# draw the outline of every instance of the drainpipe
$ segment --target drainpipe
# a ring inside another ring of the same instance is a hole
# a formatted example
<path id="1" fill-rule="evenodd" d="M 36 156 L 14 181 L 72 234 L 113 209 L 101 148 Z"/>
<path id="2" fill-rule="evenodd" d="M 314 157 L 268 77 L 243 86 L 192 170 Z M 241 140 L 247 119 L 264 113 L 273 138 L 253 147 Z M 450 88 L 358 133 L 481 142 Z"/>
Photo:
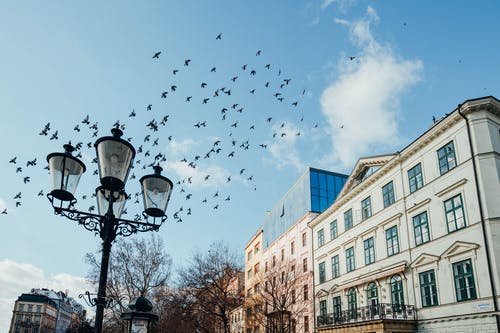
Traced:
<path id="1" fill-rule="evenodd" d="M 498 306 L 496 297 L 497 293 L 496 290 L 491 267 L 491 259 L 489 246 L 486 229 L 483 208 L 482 200 L 480 191 L 479 186 L 477 170 L 476 161 L 475 155 L 473 147 L 469 121 L 461 111 L 462 104 L 459 104 L 457 108 L 458 114 L 465 120 L 467 131 L 470 151 L 472 159 L 472 163 L 474 175 L 476 194 L 478 198 L 479 209 L 483 239 L 485 246 L 485 252 L 487 261 L 490 286 L 492 291 L 492 295 L 497 327 L 497 331 L 500 331 L 500 318 L 497 313 L 498 313 Z"/>

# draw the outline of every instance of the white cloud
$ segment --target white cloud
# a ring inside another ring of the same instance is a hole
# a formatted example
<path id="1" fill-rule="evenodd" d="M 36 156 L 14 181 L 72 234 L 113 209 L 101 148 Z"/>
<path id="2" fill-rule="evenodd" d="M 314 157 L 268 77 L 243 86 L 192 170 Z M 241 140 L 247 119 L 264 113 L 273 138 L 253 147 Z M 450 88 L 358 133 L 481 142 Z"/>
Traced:
<path id="1" fill-rule="evenodd" d="M 166 162 L 163 167 L 167 173 L 171 172 L 177 175 L 179 180 L 187 180 L 190 176 L 191 183 L 188 185 L 197 187 L 201 186 L 216 187 L 226 183 L 226 179 L 231 173 L 227 170 L 217 165 L 213 165 L 205 167 L 201 167 L 198 165 L 194 168 L 190 167 L 187 162 L 175 161 Z M 204 179 L 209 175 L 208 180 Z"/>
<path id="2" fill-rule="evenodd" d="M 360 49 L 353 60 L 344 57 L 338 64 L 340 75 L 337 80 L 324 90 L 321 99 L 322 112 L 327 119 L 334 152 L 331 163 L 339 163 L 344 167 L 352 167 L 353 163 L 361 156 L 374 154 L 377 149 L 391 149 L 399 145 L 398 115 L 400 100 L 405 91 L 420 80 L 423 63 L 419 60 L 404 60 L 395 54 L 390 46 L 380 44 L 373 36 L 371 32 L 371 25 L 377 22 L 379 18 L 374 8 L 368 7 L 366 18 L 353 22 L 337 19 L 336 23 L 349 26 L 351 42 Z"/>
<path id="3" fill-rule="evenodd" d="M 4 201 L 1 197 L 0 200 L 0 213 L 5 209 L 7 209 L 8 208 L 6 203 L 5 200 Z"/>
<path id="4" fill-rule="evenodd" d="M 167 147 L 167 148 L 169 152 L 172 156 L 182 156 L 192 151 L 192 147 L 196 145 L 197 144 L 195 140 L 191 139 L 187 139 L 180 141 L 178 141 L 174 139 L 172 139 Z"/>
<path id="5" fill-rule="evenodd" d="M 344 11 L 348 8 L 352 6 L 355 2 L 355 0 L 323 0 L 323 1 L 320 6 L 321 10 L 324 10 L 332 4 L 335 3 L 337 4 L 339 10 Z"/>
<path id="6" fill-rule="evenodd" d="M 287 166 L 291 166 L 295 168 L 299 171 L 303 171 L 306 167 L 302 162 L 300 155 L 295 146 L 296 142 L 306 134 L 300 131 L 298 127 L 294 124 L 289 122 L 284 122 L 282 123 L 275 123 L 271 129 L 275 137 L 273 143 L 268 146 L 269 151 L 273 158 L 272 163 L 279 169 Z M 300 135 L 296 134 L 300 133 Z"/>
<path id="7" fill-rule="evenodd" d="M 22 263 L 18 263 L 8 259 L 0 260 L 0 285 L 2 288 L 2 296 L 0 299 L 0 332 L 7 332 L 9 327 L 15 300 L 23 293 L 29 292 L 33 288 L 47 288 L 55 290 L 69 291 L 69 295 L 78 301 L 78 295 L 88 290 L 92 290 L 92 288 L 87 282 L 85 278 L 64 273 L 46 276 L 42 269 L 31 264 Z"/>

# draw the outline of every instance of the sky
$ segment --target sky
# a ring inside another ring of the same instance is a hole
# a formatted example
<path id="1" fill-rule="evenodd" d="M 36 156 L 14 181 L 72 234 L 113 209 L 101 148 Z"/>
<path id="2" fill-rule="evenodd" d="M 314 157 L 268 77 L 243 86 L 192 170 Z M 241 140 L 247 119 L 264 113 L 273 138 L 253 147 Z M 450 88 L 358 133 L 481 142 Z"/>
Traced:
<path id="1" fill-rule="evenodd" d="M 124 129 L 124 136 L 139 150 L 125 190 L 133 197 L 127 204 L 127 219 L 141 212 L 142 198 L 137 204 L 135 193 L 140 192 L 139 178 L 153 171 L 148 167 L 160 153 L 163 174 L 174 182 L 174 190 L 167 211 L 168 219 L 158 233 L 177 268 L 185 264 L 194 250 L 205 251 L 212 242 L 222 240 L 243 256 L 244 247 L 263 222 L 266 211 L 271 210 L 309 166 L 349 174 L 357 160 L 364 156 L 392 153 L 409 144 L 440 118 L 466 100 L 484 96 L 500 96 L 499 46 L 495 39 L 500 29 L 495 15 L 500 9 L 499 1 L 377 1 L 373 0 L 263 1 L 106 1 L 64 2 L 0 1 L 0 137 L 1 141 L 0 232 L 0 332 L 7 332 L 14 300 L 22 293 L 39 286 L 68 291 L 73 298 L 89 288 L 84 279 L 89 268 L 83 255 L 100 250 L 100 239 L 72 221 L 55 215 L 45 195 L 50 190 L 45 155 L 62 150 L 63 143 L 82 143 L 81 160 L 88 166 L 76 192 L 78 210 L 86 211 L 96 204 L 90 194 L 99 185 L 93 145 L 97 137 L 107 135 L 117 120 Z M 49 122 L 47 135 L 39 134 Z M 26 166 L 35 159 L 36 166 Z M 82 123 L 88 114 L 89 124 Z"/>

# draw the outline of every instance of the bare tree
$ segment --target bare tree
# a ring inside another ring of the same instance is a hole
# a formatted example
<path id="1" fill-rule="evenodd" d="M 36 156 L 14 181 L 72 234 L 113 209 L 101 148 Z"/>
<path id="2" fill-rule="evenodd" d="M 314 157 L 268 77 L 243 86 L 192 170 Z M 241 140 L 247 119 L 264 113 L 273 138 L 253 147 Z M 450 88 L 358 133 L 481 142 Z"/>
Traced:
<path id="1" fill-rule="evenodd" d="M 197 330 L 203 332 L 216 332 L 221 331 L 225 333 L 229 333 L 229 319 L 230 311 L 241 303 L 238 291 L 231 288 L 231 283 L 241 270 L 237 255 L 221 242 L 212 243 L 207 253 L 195 252 L 187 267 L 183 268 L 179 271 L 179 286 L 187 295 L 193 314 L 197 318 L 192 318 Z"/>
<path id="2" fill-rule="evenodd" d="M 308 292 L 304 294 L 304 286 L 308 287 L 308 273 L 301 274 L 297 274 L 294 262 L 281 262 L 277 263 L 273 263 L 269 269 L 259 274 L 257 288 L 254 287 L 252 296 L 247 299 L 247 321 L 260 325 L 266 328 L 266 333 L 294 333 L 300 331 L 303 324 L 302 318 L 308 307 L 309 301 Z"/>
<path id="3" fill-rule="evenodd" d="M 154 299 L 156 293 L 166 286 L 170 277 L 172 264 L 171 257 L 165 252 L 163 243 L 159 237 L 152 234 L 148 239 L 140 238 L 133 238 L 129 240 L 121 239 L 116 242 L 110 260 L 108 275 L 107 289 L 106 293 L 110 305 L 105 314 L 106 321 L 105 326 L 107 332 L 122 332 L 122 327 L 123 323 L 120 319 L 120 314 L 126 310 L 131 299 L 139 296 L 143 296 Z M 85 260 L 90 264 L 90 268 L 87 277 L 92 284 L 97 285 L 99 277 L 100 265 L 94 254 L 88 253 Z"/>

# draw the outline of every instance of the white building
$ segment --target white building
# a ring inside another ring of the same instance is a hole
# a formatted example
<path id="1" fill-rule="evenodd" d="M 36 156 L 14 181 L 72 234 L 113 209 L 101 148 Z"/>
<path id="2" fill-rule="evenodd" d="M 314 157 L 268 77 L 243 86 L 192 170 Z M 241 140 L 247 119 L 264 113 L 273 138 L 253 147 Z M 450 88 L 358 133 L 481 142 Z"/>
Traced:
<path id="1" fill-rule="evenodd" d="M 310 223 L 314 240 L 315 332 L 415 332 L 499 332 L 498 310 L 500 254 L 500 101 L 493 96 L 467 101 L 433 126 L 401 151 L 391 154 L 360 159 L 334 204 Z"/>

